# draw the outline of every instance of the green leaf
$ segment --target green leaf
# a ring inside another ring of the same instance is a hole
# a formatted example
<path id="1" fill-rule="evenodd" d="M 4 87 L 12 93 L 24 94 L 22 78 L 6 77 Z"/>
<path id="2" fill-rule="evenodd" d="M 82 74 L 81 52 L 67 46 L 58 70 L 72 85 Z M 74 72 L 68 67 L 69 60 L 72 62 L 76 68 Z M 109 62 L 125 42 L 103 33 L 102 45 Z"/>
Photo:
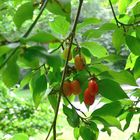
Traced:
<path id="1" fill-rule="evenodd" d="M 51 27 L 51 30 L 60 35 L 60 34 L 64 36 L 66 36 L 69 31 L 70 25 L 70 24 L 66 19 L 66 18 L 61 16 L 57 16 L 54 18 L 55 19 L 49 22 L 49 26 Z"/>
<path id="2" fill-rule="evenodd" d="M 107 56 L 108 54 L 107 49 L 106 51 L 105 47 L 102 47 L 104 46 L 97 44 L 99 43 L 93 42 L 85 42 L 80 44 L 82 45 L 80 46 L 87 48 L 93 56 L 95 56 L 99 58 L 101 58 Z"/>
<path id="3" fill-rule="evenodd" d="M 123 71 L 125 70 L 119 72 L 113 71 L 109 70 L 111 71 L 107 71 L 103 72 L 100 74 L 99 75 L 100 78 L 104 78 L 114 80 L 120 84 L 129 84 L 135 86 L 137 85 L 133 75 L 127 71 Z"/>
<path id="4" fill-rule="evenodd" d="M 120 51 L 121 46 L 124 42 L 125 40 L 124 36 L 124 32 L 123 29 L 117 28 L 119 29 L 117 29 L 113 32 L 112 39 L 113 46 L 115 47 L 117 51 Z"/>
<path id="5" fill-rule="evenodd" d="M 81 126 L 80 129 L 80 136 L 81 136 L 83 140 L 96 140 L 96 136 L 91 130 L 91 129 L 85 126 Z"/>
<path id="6" fill-rule="evenodd" d="M 140 89 L 137 89 L 137 91 L 136 89 L 132 95 L 133 96 L 140 98 Z"/>
<path id="7" fill-rule="evenodd" d="M 30 83 L 30 87 L 33 94 L 33 100 L 35 104 L 36 108 L 37 108 L 41 100 L 41 99 L 45 92 L 47 88 L 47 83 L 46 76 L 45 75 L 41 75 L 38 73 L 36 73 L 36 74 L 32 79 Z"/>
<path id="8" fill-rule="evenodd" d="M 11 59 L 7 64 L 7 65 L 4 70 L 2 74 L 2 77 L 3 81 L 7 87 L 11 87 L 18 83 L 20 71 L 19 70 L 18 64 L 17 66 L 16 62 L 16 58 L 17 60 L 16 56 L 12 56 L 14 57 L 12 58 Z"/>
<path id="9" fill-rule="evenodd" d="M 134 76 L 136 79 L 140 77 L 140 57 L 138 57 L 134 66 Z"/>
<path id="10" fill-rule="evenodd" d="M 129 126 L 134 114 L 131 112 L 129 112 L 126 117 L 126 123 L 123 129 L 124 132 Z"/>
<path id="11" fill-rule="evenodd" d="M 136 132 L 138 133 L 134 133 L 133 136 L 133 140 L 140 140 L 140 132 Z"/>
<path id="12" fill-rule="evenodd" d="M 132 1 L 130 0 L 119 0 L 118 5 L 118 9 L 120 13 L 125 13 L 127 9 L 128 4 Z"/>
<path id="13" fill-rule="evenodd" d="M 140 39 L 134 37 L 129 35 L 127 35 L 126 38 L 126 43 L 129 48 L 133 54 L 138 55 L 140 55 Z"/>
<path id="14" fill-rule="evenodd" d="M 30 81 L 33 75 L 33 74 L 34 73 L 31 72 L 27 73 L 23 79 L 22 79 L 20 83 L 20 87 L 22 88 L 27 85 Z"/>
<path id="15" fill-rule="evenodd" d="M 92 29 L 88 30 L 87 31 L 83 33 L 82 37 L 86 38 L 87 39 L 94 38 L 98 38 L 105 32 L 100 31 L 102 30 L 97 29 L 93 29 L 91 30 Z"/>
<path id="16" fill-rule="evenodd" d="M 134 6 L 133 11 L 135 17 L 139 17 L 140 15 L 140 10 L 139 12 L 140 6 L 140 2 L 136 2 L 138 3 Z"/>
<path id="17" fill-rule="evenodd" d="M 108 33 L 109 30 L 113 30 L 118 29 L 117 25 L 113 23 L 106 23 L 102 25 L 99 29 L 101 31 L 105 31 L 103 32 L 107 31 Z"/>
<path id="18" fill-rule="evenodd" d="M 138 27 L 140 26 L 136 27 L 136 37 L 140 39 L 140 27 Z"/>
<path id="19" fill-rule="evenodd" d="M 94 116 L 114 116 L 114 117 L 118 115 L 120 112 L 122 108 L 121 103 L 118 101 L 114 101 L 116 102 L 112 102 L 104 105 L 100 108 L 96 110 L 92 113 L 92 117 L 94 118 Z M 116 109 L 113 109 L 114 108 Z"/>
<path id="20" fill-rule="evenodd" d="M 113 4 L 117 3 L 119 1 L 117 0 L 111 0 Z"/>
<path id="21" fill-rule="evenodd" d="M 48 65 L 52 66 L 53 68 L 57 70 L 57 69 L 61 67 L 63 63 L 62 64 L 62 60 L 60 56 L 61 55 L 53 54 L 55 55 L 49 54 L 47 54 L 46 57 Z"/>
<path id="22" fill-rule="evenodd" d="M 29 139 L 28 135 L 27 135 L 23 133 L 17 133 L 19 134 L 15 134 L 10 140 L 29 140 Z"/>
<path id="23" fill-rule="evenodd" d="M 79 30 L 89 25 L 94 24 L 98 24 L 102 21 L 101 20 L 94 17 L 95 18 L 85 18 L 82 23 L 77 24 L 77 30 Z"/>
<path id="24" fill-rule="evenodd" d="M 139 56 L 137 56 L 132 53 L 130 53 L 127 59 L 125 69 L 130 69 L 131 71 L 134 67 L 136 61 L 138 57 Z"/>
<path id="25" fill-rule="evenodd" d="M 25 53 L 21 53 L 21 54 L 18 58 L 18 64 L 19 66 L 24 68 L 25 69 L 31 68 L 35 69 L 35 68 L 39 67 L 39 60 L 38 56 L 40 53 L 40 49 L 41 51 L 40 47 L 38 50 L 32 49 L 35 47 L 31 47 L 27 48 L 24 52 Z M 42 55 L 43 57 L 43 54 Z"/>
<path id="26" fill-rule="evenodd" d="M 104 127 L 101 131 L 103 132 L 107 132 L 110 137 L 111 135 L 111 129 L 108 127 Z"/>
<path id="27" fill-rule="evenodd" d="M 0 46 L 0 57 L 5 54 L 9 52 L 11 49 L 9 47 L 5 46 Z"/>
<path id="28" fill-rule="evenodd" d="M 100 122 L 104 124 L 105 127 L 116 127 L 121 130 L 121 125 L 119 121 L 118 121 L 116 117 L 112 116 L 102 116 L 94 118 L 100 121 Z"/>
<path id="29" fill-rule="evenodd" d="M 57 1 L 59 0 L 55 1 L 57 0 L 49 0 L 47 5 L 47 9 L 54 14 L 59 15 L 65 16 L 67 19 L 68 20 L 70 20 L 71 8 L 71 0 L 64 0 L 66 1 L 62 0 Z"/>
<path id="30" fill-rule="evenodd" d="M 78 127 L 80 122 L 79 116 L 73 107 L 72 109 L 71 109 L 64 105 L 63 106 L 63 111 L 66 116 L 67 116 L 67 120 L 69 124 L 73 127 Z"/>
<path id="31" fill-rule="evenodd" d="M 104 97 L 113 101 L 115 101 L 121 99 L 128 98 L 128 97 L 124 91 L 122 89 L 118 83 L 114 81 L 108 79 L 104 79 L 99 81 L 98 80 L 99 92 L 103 97 Z"/>
<path id="32" fill-rule="evenodd" d="M 77 126 L 76 129 L 75 127 L 73 132 L 74 134 L 74 138 L 77 140 L 79 139 L 80 135 L 79 128 Z"/>
<path id="33" fill-rule="evenodd" d="M 21 26 L 26 20 L 31 19 L 32 19 L 33 15 L 33 7 L 32 2 L 28 2 L 20 6 L 16 12 L 15 16 L 14 14 L 14 20 L 13 18 L 15 25 L 16 23 L 17 28 L 20 28 Z"/>
<path id="34" fill-rule="evenodd" d="M 51 34 L 46 32 L 40 32 L 27 39 L 25 40 L 27 41 L 31 41 L 43 43 L 57 42 L 59 42 L 59 40 Z"/>
<path id="35" fill-rule="evenodd" d="M 53 94 L 49 94 L 48 97 L 48 99 L 51 105 L 54 110 L 55 111 L 57 107 L 57 95 Z"/>

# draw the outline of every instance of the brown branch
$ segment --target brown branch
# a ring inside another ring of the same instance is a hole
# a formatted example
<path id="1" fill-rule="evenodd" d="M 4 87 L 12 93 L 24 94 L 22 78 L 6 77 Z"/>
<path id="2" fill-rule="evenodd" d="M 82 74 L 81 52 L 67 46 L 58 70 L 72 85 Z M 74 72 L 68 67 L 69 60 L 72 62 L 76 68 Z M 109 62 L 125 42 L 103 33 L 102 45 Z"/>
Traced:
<path id="1" fill-rule="evenodd" d="M 69 36 L 70 40 L 69 49 L 67 59 L 65 64 L 63 73 L 62 74 L 62 79 L 61 81 L 59 94 L 57 106 L 53 122 L 49 130 L 49 132 L 45 140 L 48 140 L 50 134 L 52 130 L 52 129 L 56 129 L 56 122 L 58 114 L 60 103 L 63 91 L 63 84 L 65 80 L 67 70 L 68 64 L 68 60 L 70 55 L 71 47 L 72 49 L 73 40 L 75 35 L 75 31 L 77 26 L 78 20 L 80 13 L 83 2 L 83 0 L 80 0 L 77 13 L 76 15 L 76 19 L 75 19 L 73 27 L 71 32 Z M 56 138 L 57 137 L 53 137 L 54 140 L 56 140 Z M 55 133 L 57 132 L 55 131 L 54 131 Z M 54 135 L 56 136 L 56 134 Z"/>
<path id="2" fill-rule="evenodd" d="M 139 122 L 137 130 L 137 132 L 140 132 L 140 119 L 139 117 Z"/>

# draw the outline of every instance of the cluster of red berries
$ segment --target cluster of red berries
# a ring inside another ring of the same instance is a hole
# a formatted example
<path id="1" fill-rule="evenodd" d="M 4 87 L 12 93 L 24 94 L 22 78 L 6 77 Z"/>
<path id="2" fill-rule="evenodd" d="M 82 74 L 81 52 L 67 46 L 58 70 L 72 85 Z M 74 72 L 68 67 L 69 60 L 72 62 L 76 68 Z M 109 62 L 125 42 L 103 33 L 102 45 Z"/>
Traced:
<path id="1" fill-rule="evenodd" d="M 88 88 L 85 90 L 84 95 L 84 101 L 85 105 L 92 105 L 94 102 L 96 94 L 97 96 L 98 89 L 98 85 L 95 80 L 91 79 L 88 83 Z M 82 91 L 80 86 L 80 82 L 77 80 L 75 80 L 71 82 L 69 81 L 65 81 L 63 85 L 63 92 L 65 96 L 69 96 L 73 94 L 75 95 L 79 95 Z"/>
<path id="2" fill-rule="evenodd" d="M 98 90 L 98 85 L 96 81 L 92 79 L 88 82 L 88 87 L 85 91 L 84 94 L 84 103 L 87 105 L 92 105 L 94 102 L 96 94 L 97 96 Z"/>
<path id="3" fill-rule="evenodd" d="M 77 80 L 75 80 L 71 82 L 69 81 L 65 81 L 63 85 L 63 93 L 66 95 L 64 96 L 69 96 L 73 94 L 76 95 L 78 95 L 82 92 L 79 81 Z"/>
<path id="4" fill-rule="evenodd" d="M 88 82 L 88 87 L 85 91 L 84 94 L 84 101 L 85 105 L 92 105 L 94 102 L 96 94 L 97 96 L 98 88 L 98 83 L 97 85 L 96 80 L 92 79 Z M 71 82 L 69 81 L 65 81 L 63 85 L 63 92 L 65 96 L 69 96 L 73 94 L 75 95 L 79 95 L 82 92 L 79 81 L 77 80 L 75 80 Z M 78 71 L 80 71 L 85 69 L 86 63 L 84 56 L 80 54 L 78 54 L 74 57 L 74 61 L 75 69 Z M 69 52 L 69 48 L 65 48 L 63 53 L 63 57 L 66 61 L 67 60 L 68 52 Z M 72 58 L 72 56 L 71 51 L 68 59 L 70 61 Z"/>

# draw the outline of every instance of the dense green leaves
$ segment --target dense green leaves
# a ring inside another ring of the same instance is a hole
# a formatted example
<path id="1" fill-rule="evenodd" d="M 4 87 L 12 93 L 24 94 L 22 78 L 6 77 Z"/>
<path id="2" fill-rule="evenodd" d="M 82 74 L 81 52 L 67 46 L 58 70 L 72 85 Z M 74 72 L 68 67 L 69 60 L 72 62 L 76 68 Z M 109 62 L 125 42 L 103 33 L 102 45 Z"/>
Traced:
<path id="1" fill-rule="evenodd" d="M 102 79 L 104 80 L 100 80 L 98 83 L 99 87 L 99 93 L 103 96 L 113 101 L 115 101 L 121 99 L 128 98 L 128 97 L 124 91 L 122 89 L 118 83 L 114 81 L 107 79 Z"/>
<path id="2" fill-rule="evenodd" d="M 16 12 L 16 13 L 13 20 L 14 20 L 15 24 L 16 24 L 17 28 L 20 28 L 23 23 L 24 22 L 29 19 L 32 19 L 33 15 L 33 7 L 32 2 L 27 2 L 29 3 L 26 3 L 20 6 Z"/>

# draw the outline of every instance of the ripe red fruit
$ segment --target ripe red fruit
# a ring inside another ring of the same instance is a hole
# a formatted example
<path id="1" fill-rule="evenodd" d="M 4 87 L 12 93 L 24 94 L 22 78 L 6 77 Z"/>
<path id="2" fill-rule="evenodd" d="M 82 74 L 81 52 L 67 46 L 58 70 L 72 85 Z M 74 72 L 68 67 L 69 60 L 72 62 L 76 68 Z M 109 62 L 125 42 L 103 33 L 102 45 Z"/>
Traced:
<path id="1" fill-rule="evenodd" d="M 80 94 L 82 90 L 81 89 L 80 84 L 78 80 L 75 80 L 71 82 L 71 89 L 73 94 L 76 95 Z"/>
<path id="2" fill-rule="evenodd" d="M 62 55 L 63 55 L 63 59 L 66 60 L 67 60 L 67 59 L 69 48 L 65 48 Z M 72 54 L 71 51 L 68 59 L 70 61 L 72 58 Z"/>
<path id="3" fill-rule="evenodd" d="M 63 92 L 65 96 L 70 96 L 72 93 L 71 87 L 71 83 L 69 81 L 65 81 L 63 85 Z"/>
<path id="4" fill-rule="evenodd" d="M 96 96 L 92 96 L 90 93 L 89 88 L 87 88 L 84 93 L 84 101 L 85 105 L 92 105 L 94 103 L 95 97 Z"/>
<path id="5" fill-rule="evenodd" d="M 97 94 L 98 90 L 98 85 L 96 81 L 92 79 L 92 81 L 91 79 L 88 83 L 88 88 L 89 90 L 91 95 L 94 96 Z"/>
<path id="6" fill-rule="evenodd" d="M 78 56 L 75 56 L 74 63 L 75 61 L 75 66 L 76 70 L 83 70 L 85 68 L 86 62 L 84 57 L 80 55 L 76 55 Z"/>

